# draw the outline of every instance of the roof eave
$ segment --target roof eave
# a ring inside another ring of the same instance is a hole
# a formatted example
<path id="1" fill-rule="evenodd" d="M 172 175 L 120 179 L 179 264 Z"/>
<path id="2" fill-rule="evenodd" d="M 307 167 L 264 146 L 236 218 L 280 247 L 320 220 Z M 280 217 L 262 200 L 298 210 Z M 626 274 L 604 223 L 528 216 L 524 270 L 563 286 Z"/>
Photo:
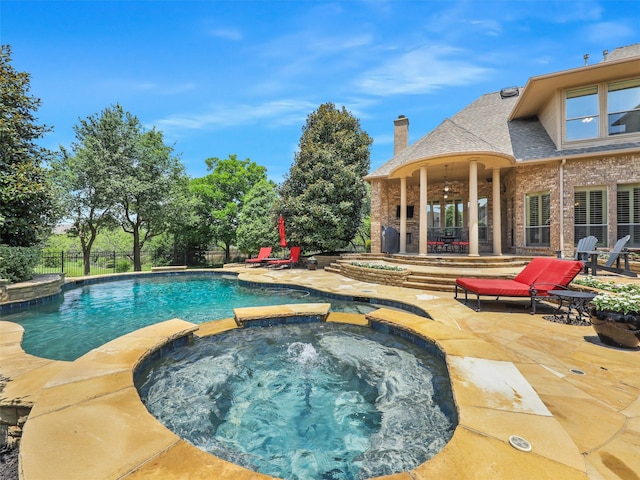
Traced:
<path id="1" fill-rule="evenodd" d="M 535 116 L 546 102 L 557 90 L 594 84 L 606 81 L 625 79 L 640 75 L 640 56 L 610 61 L 606 61 L 596 64 L 534 77 L 528 80 L 509 117 L 510 120 Z"/>

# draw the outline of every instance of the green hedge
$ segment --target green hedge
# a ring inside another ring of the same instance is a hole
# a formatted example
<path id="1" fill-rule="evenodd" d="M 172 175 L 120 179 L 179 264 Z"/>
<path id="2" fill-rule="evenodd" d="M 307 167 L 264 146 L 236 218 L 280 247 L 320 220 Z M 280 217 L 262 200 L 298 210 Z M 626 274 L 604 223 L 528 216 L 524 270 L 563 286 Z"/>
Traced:
<path id="1" fill-rule="evenodd" d="M 39 247 L 11 247 L 4 245 L 0 245 L 0 279 L 7 279 L 11 283 L 16 283 L 32 279 L 34 275 L 34 268 L 39 261 L 41 250 Z"/>

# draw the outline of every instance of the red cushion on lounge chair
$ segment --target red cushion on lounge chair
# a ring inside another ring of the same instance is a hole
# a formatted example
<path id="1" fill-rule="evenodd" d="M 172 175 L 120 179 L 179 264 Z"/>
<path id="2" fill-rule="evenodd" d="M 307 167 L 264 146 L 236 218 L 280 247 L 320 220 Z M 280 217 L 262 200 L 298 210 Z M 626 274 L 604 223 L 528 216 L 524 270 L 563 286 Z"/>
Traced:
<path id="1" fill-rule="evenodd" d="M 529 285 L 535 282 L 542 272 L 552 264 L 555 259 L 551 257 L 537 257 L 532 259 L 530 263 L 514 278 L 515 281 Z"/>
<path id="2" fill-rule="evenodd" d="M 467 278 L 460 278 L 456 280 L 457 284 L 472 292 L 480 295 L 503 296 L 516 296 L 530 297 L 530 292 L 529 285 L 518 282 L 508 279 L 489 279 Z"/>
<path id="3" fill-rule="evenodd" d="M 290 256 L 288 259 L 284 259 L 268 260 L 267 263 L 270 266 L 276 266 L 287 265 L 291 266 L 294 264 L 298 263 L 301 251 L 301 247 L 297 246 L 293 246 L 290 250 Z"/>
<path id="4" fill-rule="evenodd" d="M 539 276 L 534 281 L 532 286 L 536 289 L 537 295 L 546 295 L 549 290 L 557 289 L 558 286 L 565 287 L 570 283 L 581 270 L 583 265 L 580 261 L 565 260 L 563 261 L 553 261 L 543 269 Z"/>

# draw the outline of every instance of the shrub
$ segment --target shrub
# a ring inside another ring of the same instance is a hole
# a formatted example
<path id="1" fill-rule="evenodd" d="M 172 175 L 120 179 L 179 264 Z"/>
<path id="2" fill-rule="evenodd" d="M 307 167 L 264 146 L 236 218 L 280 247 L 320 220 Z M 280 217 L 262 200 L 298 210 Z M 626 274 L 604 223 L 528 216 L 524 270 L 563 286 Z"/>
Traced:
<path id="1" fill-rule="evenodd" d="M 122 273 L 127 272 L 132 268 L 132 264 L 130 260 L 128 259 L 118 259 L 116 263 L 116 272 L 118 273 Z"/>
<path id="2" fill-rule="evenodd" d="M 368 263 L 364 262 L 351 262 L 352 265 L 364 268 L 369 268 L 381 270 L 394 271 L 403 271 L 406 269 L 401 267 L 381 264 Z"/>
<path id="3" fill-rule="evenodd" d="M 34 269 L 40 258 L 41 249 L 38 247 L 11 247 L 4 245 L 0 245 L 0 278 L 7 279 L 11 283 L 15 283 L 29 280 L 33 278 L 34 274 Z"/>

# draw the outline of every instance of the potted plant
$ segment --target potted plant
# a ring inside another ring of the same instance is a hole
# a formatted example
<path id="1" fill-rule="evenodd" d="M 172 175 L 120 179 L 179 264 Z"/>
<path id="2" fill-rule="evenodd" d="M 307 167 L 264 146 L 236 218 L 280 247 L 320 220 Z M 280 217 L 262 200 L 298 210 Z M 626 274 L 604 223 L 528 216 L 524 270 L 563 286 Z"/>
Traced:
<path id="1" fill-rule="evenodd" d="M 602 342 L 608 345 L 626 348 L 637 348 L 640 344 L 640 285 L 627 284 L 614 286 L 614 291 L 608 291 L 598 294 L 591 302 L 593 306 L 591 323 Z"/>

